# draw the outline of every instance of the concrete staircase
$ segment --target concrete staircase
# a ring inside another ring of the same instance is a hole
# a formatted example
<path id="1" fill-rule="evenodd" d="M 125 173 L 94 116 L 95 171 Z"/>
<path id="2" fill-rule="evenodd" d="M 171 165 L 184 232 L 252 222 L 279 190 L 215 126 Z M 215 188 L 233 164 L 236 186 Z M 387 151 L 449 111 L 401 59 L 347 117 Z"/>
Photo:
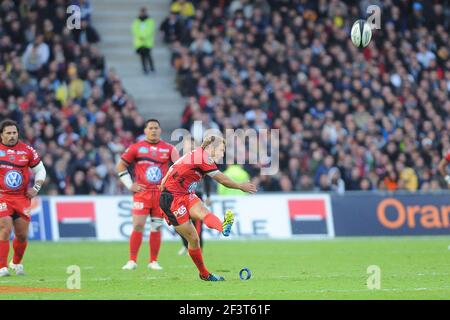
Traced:
<path id="1" fill-rule="evenodd" d="M 147 7 L 148 13 L 155 21 L 157 30 L 169 12 L 170 0 L 92 0 L 93 12 L 92 16 L 93 24 L 101 36 L 100 48 L 106 59 L 107 68 L 114 68 L 121 78 L 128 93 L 132 95 L 142 116 L 146 118 L 156 118 L 160 120 L 163 131 L 163 139 L 169 141 L 170 133 L 180 125 L 182 111 L 184 107 L 184 100 L 175 87 L 175 72 L 170 63 L 170 50 L 163 42 L 159 30 L 156 31 L 155 42 L 152 54 L 156 72 L 148 75 L 143 74 L 139 56 L 135 53 L 132 41 L 131 28 L 132 21 L 136 18 L 141 7 Z"/>

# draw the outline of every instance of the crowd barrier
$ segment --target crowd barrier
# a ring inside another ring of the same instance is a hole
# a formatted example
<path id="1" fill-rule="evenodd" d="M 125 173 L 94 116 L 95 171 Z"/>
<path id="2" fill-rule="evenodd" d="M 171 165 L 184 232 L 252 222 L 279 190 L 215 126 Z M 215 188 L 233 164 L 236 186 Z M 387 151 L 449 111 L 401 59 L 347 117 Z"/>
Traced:
<path id="1" fill-rule="evenodd" d="M 243 196 L 212 196 L 211 211 L 222 217 L 227 209 L 232 209 L 236 216 L 236 221 L 229 239 L 257 239 L 330 238 L 344 236 L 391 236 L 414 235 L 450 235 L 450 193 L 445 192 L 437 194 L 405 194 L 347 193 L 342 195 L 319 193 L 271 193 Z M 32 201 L 30 239 L 54 241 L 69 239 L 89 239 L 105 241 L 114 241 L 127 240 L 132 230 L 131 210 L 133 205 L 131 196 L 57 196 L 53 197 L 40 197 Z M 163 240 L 179 239 L 172 227 L 164 223 L 163 232 Z M 205 228 L 204 239 L 219 238 L 218 232 Z M 149 223 L 143 233 L 149 233 Z"/>

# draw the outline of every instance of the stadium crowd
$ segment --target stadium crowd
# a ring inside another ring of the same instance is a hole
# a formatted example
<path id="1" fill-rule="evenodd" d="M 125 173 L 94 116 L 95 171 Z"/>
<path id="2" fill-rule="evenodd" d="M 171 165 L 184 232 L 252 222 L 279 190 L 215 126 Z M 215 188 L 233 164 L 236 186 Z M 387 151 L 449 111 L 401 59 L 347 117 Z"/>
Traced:
<path id="1" fill-rule="evenodd" d="M 100 40 L 100 36 L 92 25 L 91 18 L 92 8 L 89 0 L 70 1 L 64 0 L 48 0 L 22 1 L 2 0 L 0 6 L 0 118 L 11 118 L 19 123 L 23 141 L 34 146 L 43 159 L 48 175 L 42 194 L 115 194 L 125 192 L 116 178 L 115 165 L 118 155 L 142 133 L 144 119 L 139 115 L 132 99 L 127 94 L 114 70 L 105 71 L 105 60 L 97 45 Z M 71 4 L 78 5 L 81 9 L 80 29 L 68 29 L 66 9 Z"/>
<path id="2" fill-rule="evenodd" d="M 410 1 L 402 0 L 370 1 L 381 6 L 381 29 L 374 31 L 372 43 L 363 50 L 355 48 L 350 41 L 349 30 L 353 21 L 364 16 L 369 1 L 249 0 L 178 0 L 172 2 L 170 14 L 160 27 L 165 41 L 172 48 L 172 63 L 177 72 L 176 85 L 187 101 L 181 120 L 184 128 L 191 129 L 194 120 L 202 120 L 205 127 L 223 129 L 280 129 L 280 172 L 274 176 L 259 176 L 259 166 L 247 164 L 243 167 L 262 191 L 318 190 L 343 192 L 347 190 L 438 190 L 445 185 L 437 170 L 439 159 L 450 146 L 450 54 L 449 50 L 450 9 L 440 1 Z M 114 168 L 119 155 L 142 134 L 144 121 L 114 70 L 107 70 L 105 60 L 98 47 L 100 36 L 92 25 L 90 0 L 3 0 L 0 4 L 0 117 L 19 121 L 22 139 L 36 148 L 42 156 L 49 175 L 42 194 L 118 194 L 126 192 L 118 181 Z M 81 29 L 68 29 L 66 7 L 72 3 L 81 6 Z"/>
<path id="3" fill-rule="evenodd" d="M 176 86 L 187 101 L 182 118 L 182 126 L 190 130 L 194 121 L 201 119 L 206 127 L 223 129 L 280 129 L 280 172 L 275 176 L 259 176 L 259 168 L 252 164 L 243 167 L 263 191 L 317 190 L 343 192 L 347 190 L 419 190 L 430 191 L 442 189 L 446 185 L 436 169 L 442 154 L 450 148 L 450 6 L 441 1 L 418 1 L 394 0 L 379 1 L 301 0 L 237 0 L 197 1 L 173 0 L 169 17 L 159 26 L 172 50 L 172 64 L 177 72 Z M 352 23 L 358 19 L 367 17 L 366 8 L 371 3 L 381 7 L 381 28 L 374 30 L 371 44 L 365 50 L 352 46 L 349 33 Z"/>

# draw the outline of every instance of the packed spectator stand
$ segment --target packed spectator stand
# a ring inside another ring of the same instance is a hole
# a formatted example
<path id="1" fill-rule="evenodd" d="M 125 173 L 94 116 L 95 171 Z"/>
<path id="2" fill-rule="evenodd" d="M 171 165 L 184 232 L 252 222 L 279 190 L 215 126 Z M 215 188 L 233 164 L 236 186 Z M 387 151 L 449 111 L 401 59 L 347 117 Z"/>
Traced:
<path id="1" fill-rule="evenodd" d="M 19 123 L 21 130 L 21 138 L 35 147 L 42 156 L 48 174 L 46 183 L 41 193 L 54 195 L 59 194 L 69 195 L 80 194 L 115 194 L 125 192 L 116 178 L 115 165 L 118 155 L 142 133 L 144 119 L 139 115 L 132 99 L 127 94 L 114 70 L 105 70 L 105 60 L 98 47 L 101 37 L 92 25 L 90 0 L 69 1 L 61 0 L 14 1 L 2 0 L 0 6 L 0 110 L 1 118 L 11 118 Z M 81 28 L 70 30 L 67 26 L 68 15 L 66 9 L 70 4 L 78 5 L 81 9 Z"/>
<path id="2" fill-rule="evenodd" d="M 195 120 L 202 120 L 206 126 L 223 130 L 229 128 L 280 129 L 280 172 L 273 176 L 259 176 L 259 167 L 252 165 L 243 166 L 261 191 L 314 191 L 383 190 L 430 191 L 443 189 L 445 185 L 437 170 L 437 164 L 444 151 L 450 148 L 450 7 L 448 1 L 378 1 L 240 0 L 188 1 L 173 1 L 168 17 L 161 25 L 162 36 L 172 51 L 172 63 L 177 73 L 176 86 L 187 102 L 181 120 L 181 126 L 190 130 Z M 0 118 L 10 118 L 20 123 L 22 140 L 33 145 L 42 156 L 49 175 L 42 194 L 119 194 L 125 192 L 117 178 L 114 168 L 118 156 L 141 135 L 144 121 L 114 70 L 106 70 L 104 58 L 98 47 L 101 37 L 92 25 L 90 0 L 47 0 L 2 0 L 0 6 Z M 351 44 L 349 30 L 354 20 L 366 16 L 366 6 L 373 3 L 381 6 L 382 28 L 374 31 L 373 39 L 368 48 L 361 50 Z M 66 7 L 77 3 L 82 9 L 81 31 L 66 28 Z"/>
<path id="3" fill-rule="evenodd" d="M 228 129 L 280 129 L 280 173 L 275 176 L 258 176 L 259 167 L 251 165 L 244 166 L 262 191 L 310 191 L 314 190 L 343 192 L 347 190 L 435 191 L 446 187 L 437 170 L 439 160 L 450 147 L 450 6 L 448 1 L 340 1 L 278 0 L 188 1 L 174 1 L 167 19 L 160 25 L 165 39 L 172 49 L 172 63 L 177 72 L 177 87 L 188 100 L 182 119 L 182 126 L 190 130 L 194 121 L 202 119 L 211 128 Z M 352 45 L 349 34 L 352 22 L 367 17 L 366 10 L 371 3 L 381 7 L 381 29 L 374 30 L 372 43 L 362 51 Z M 187 15 L 180 9 L 190 2 L 196 10 Z"/>

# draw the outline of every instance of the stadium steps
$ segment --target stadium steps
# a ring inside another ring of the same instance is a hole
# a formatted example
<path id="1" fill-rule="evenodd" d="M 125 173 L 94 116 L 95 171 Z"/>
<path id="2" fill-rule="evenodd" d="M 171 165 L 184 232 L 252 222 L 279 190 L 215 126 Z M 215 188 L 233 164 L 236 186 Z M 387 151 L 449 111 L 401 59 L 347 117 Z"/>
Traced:
<path id="1" fill-rule="evenodd" d="M 107 68 L 114 68 L 121 78 L 127 92 L 132 95 L 137 105 L 139 112 L 146 118 L 154 117 L 159 119 L 163 128 L 163 138 L 170 142 L 170 135 L 173 130 L 179 127 L 181 119 L 181 114 L 184 107 L 184 100 L 176 89 L 174 80 L 175 72 L 170 64 L 170 49 L 162 42 L 162 36 L 159 32 L 159 26 L 169 12 L 170 1 L 166 0 L 92 0 L 93 12 L 92 17 L 94 25 L 101 37 L 100 48 L 106 59 Z M 155 20 L 157 32 L 155 39 L 155 45 L 152 52 L 156 73 L 147 75 L 143 74 L 139 57 L 135 52 L 132 44 L 131 25 L 142 6 L 146 6 L 149 14 Z"/>

